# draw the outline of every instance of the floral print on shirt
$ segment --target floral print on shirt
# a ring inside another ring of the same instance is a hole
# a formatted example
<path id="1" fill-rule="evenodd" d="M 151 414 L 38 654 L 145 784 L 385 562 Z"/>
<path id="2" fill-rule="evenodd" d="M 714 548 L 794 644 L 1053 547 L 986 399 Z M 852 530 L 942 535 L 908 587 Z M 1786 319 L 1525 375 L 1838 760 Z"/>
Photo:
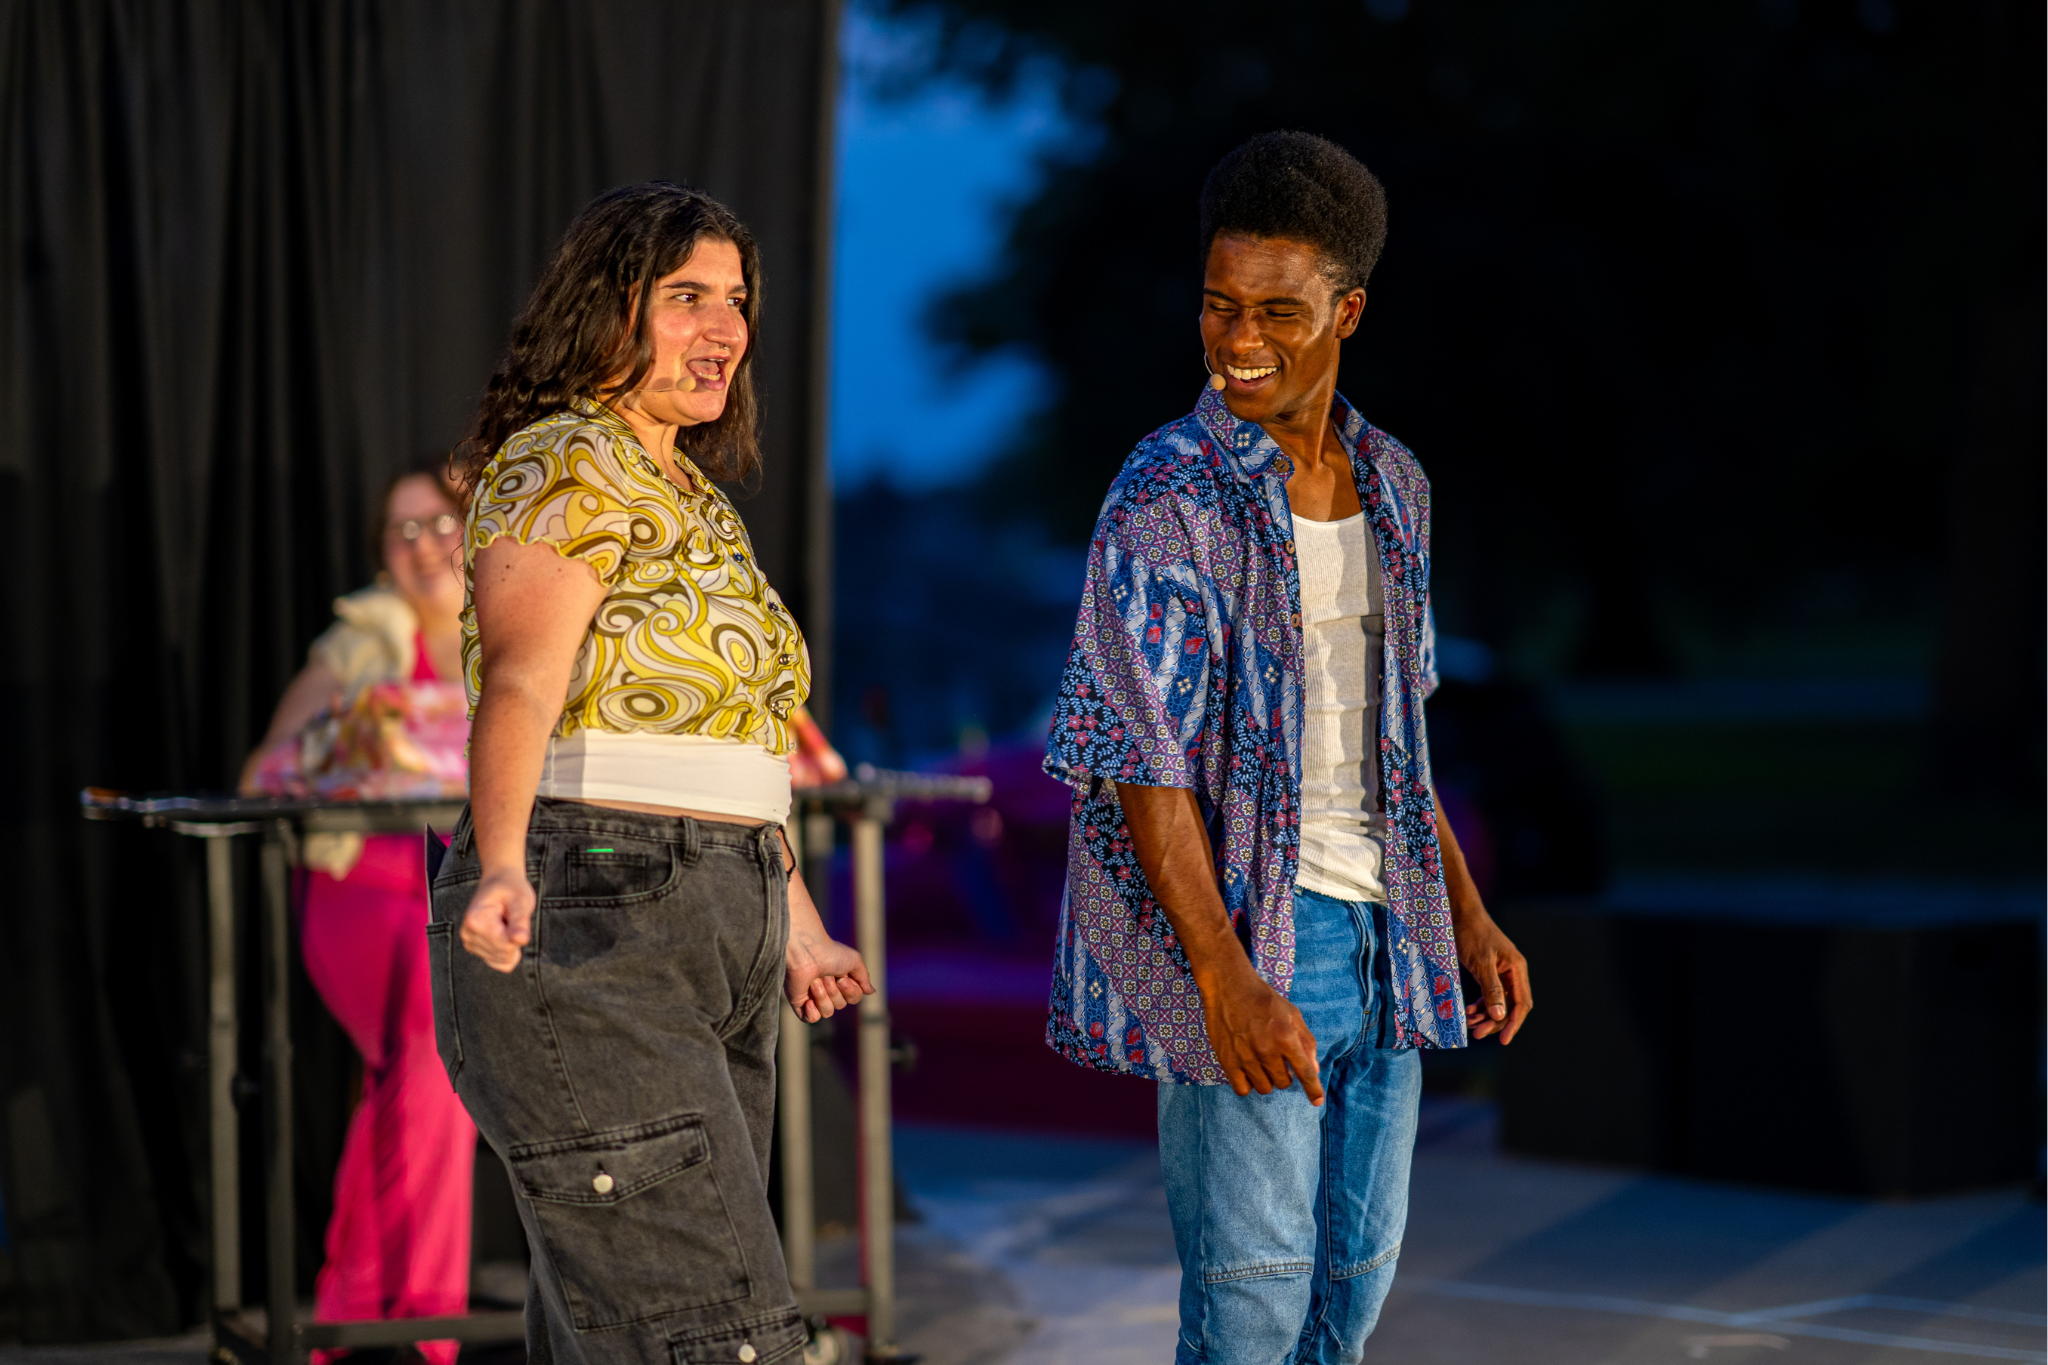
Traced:
<path id="1" fill-rule="evenodd" d="M 1298 856 L 1303 655 L 1297 570 L 1286 484 L 1291 466 L 1269 434 L 1232 416 L 1220 395 L 1206 390 L 1192 413 L 1141 441 L 1112 486 L 1095 529 L 1075 635 L 1058 693 L 1044 767 L 1073 788 L 1067 867 L 1047 1042 L 1079 1065 L 1179 1083 L 1222 1083 L 1187 960 L 1134 855 L 1114 784 L 1191 787 L 1209 830 L 1223 902 L 1261 977 L 1285 994 L 1294 972 L 1293 892 Z M 1387 1046 L 1458 1047 L 1466 1042 L 1463 1002 L 1435 822 L 1423 704 L 1437 684 L 1429 593 L 1429 484 L 1414 456 L 1339 398 L 1334 413 L 1382 559 L 1386 620 L 1380 740 L 1381 785 L 1388 823 L 1386 858 L 1390 968 Z"/>

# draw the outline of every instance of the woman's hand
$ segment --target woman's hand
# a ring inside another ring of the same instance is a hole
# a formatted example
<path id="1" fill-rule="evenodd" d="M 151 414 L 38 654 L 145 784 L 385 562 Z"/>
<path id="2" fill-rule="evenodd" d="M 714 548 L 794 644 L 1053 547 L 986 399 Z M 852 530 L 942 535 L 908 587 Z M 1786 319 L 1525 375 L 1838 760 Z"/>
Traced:
<path id="1" fill-rule="evenodd" d="M 802 932 L 793 926 L 786 955 L 786 996 L 795 1012 L 807 1023 L 814 1023 L 858 1002 L 863 996 L 875 993 L 864 962 L 857 950 L 835 941 L 821 933 Z"/>
<path id="2" fill-rule="evenodd" d="M 462 922 L 461 941 L 465 949 L 499 972 L 510 973 L 520 964 L 523 947 L 529 942 L 531 921 L 537 896 L 523 869 L 485 874 L 476 888 Z"/>
<path id="3" fill-rule="evenodd" d="M 859 952 L 831 938 L 801 876 L 794 869 L 792 857 L 788 886 L 789 934 L 786 956 L 785 997 L 802 1021 L 813 1024 L 875 992 Z M 783 853 L 788 856 L 786 834 Z"/>

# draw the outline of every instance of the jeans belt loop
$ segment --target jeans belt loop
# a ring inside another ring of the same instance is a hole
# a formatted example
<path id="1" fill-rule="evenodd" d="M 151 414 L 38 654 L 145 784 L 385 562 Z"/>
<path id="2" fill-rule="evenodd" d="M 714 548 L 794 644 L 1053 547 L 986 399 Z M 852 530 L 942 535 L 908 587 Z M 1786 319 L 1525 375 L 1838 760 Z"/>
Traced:
<path id="1" fill-rule="evenodd" d="M 683 848 L 682 856 L 686 865 L 692 865 L 698 861 L 701 849 L 701 823 L 693 817 L 685 816 L 680 818 Z"/>

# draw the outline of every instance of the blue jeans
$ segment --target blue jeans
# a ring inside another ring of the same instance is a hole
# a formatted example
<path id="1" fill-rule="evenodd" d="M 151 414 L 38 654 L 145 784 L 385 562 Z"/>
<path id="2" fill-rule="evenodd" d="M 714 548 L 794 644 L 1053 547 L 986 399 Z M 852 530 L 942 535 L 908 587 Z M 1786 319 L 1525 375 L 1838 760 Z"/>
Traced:
<path id="1" fill-rule="evenodd" d="M 1182 1275 L 1177 1365 L 1331 1365 L 1358 1361 L 1392 1281 L 1404 1228 L 1421 1081 L 1418 1053 L 1382 1047 L 1384 965 L 1378 961 L 1382 907 L 1295 889 L 1296 968 L 1291 997 L 1316 1039 L 1325 1104 L 1312 1107 L 1297 1082 L 1285 1090 L 1239 1097 L 1226 1085 L 1159 1085 L 1159 1131 L 1166 1190 Z"/>

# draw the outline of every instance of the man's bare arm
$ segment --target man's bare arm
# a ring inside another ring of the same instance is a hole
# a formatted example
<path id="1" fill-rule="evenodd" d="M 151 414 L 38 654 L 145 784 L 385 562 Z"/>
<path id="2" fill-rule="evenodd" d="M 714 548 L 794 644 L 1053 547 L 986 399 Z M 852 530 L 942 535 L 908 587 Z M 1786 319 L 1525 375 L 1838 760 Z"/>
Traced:
<path id="1" fill-rule="evenodd" d="M 1496 924 L 1484 906 L 1440 801 L 1436 803 L 1435 815 L 1459 961 L 1479 984 L 1482 1001 L 1468 1002 L 1466 1012 L 1469 1035 L 1475 1041 L 1499 1031 L 1503 1045 L 1510 1043 L 1534 1004 L 1527 961 Z"/>
<path id="2" fill-rule="evenodd" d="M 1150 787 L 1119 783 L 1117 788 L 1136 856 L 1190 963 L 1203 1006 L 1208 1035 L 1218 1063 L 1237 1095 L 1283 1089 L 1297 1076 L 1313 1105 L 1323 1100 L 1314 1039 L 1297 1008 L 1259 977 L 1231 926 L 1217 880 L 1213 850 L 1193 792 L 1184 788 Z"/>

